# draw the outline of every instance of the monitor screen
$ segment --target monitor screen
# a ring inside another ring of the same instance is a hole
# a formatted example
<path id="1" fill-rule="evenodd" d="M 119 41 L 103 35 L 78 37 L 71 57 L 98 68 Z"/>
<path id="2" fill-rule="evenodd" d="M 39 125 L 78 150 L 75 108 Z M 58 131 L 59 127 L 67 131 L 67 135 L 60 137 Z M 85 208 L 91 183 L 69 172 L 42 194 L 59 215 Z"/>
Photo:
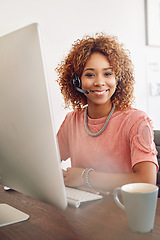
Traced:
<path id="1" fill-rule="evenodd" d="M 60 159 L 53 118 L 52 109 L 49 93 L 48 82 L 46 75 L 45 66 L 38 23 L 34 23 L 8 34 L 4 36 L 0 37 L 0 182 L 5 185 L 20 192 L 39 199 L 48 203 L 54 204 L 64 210 L 67 204 L 65 189 L 62 172 L 60 165 Z"/>

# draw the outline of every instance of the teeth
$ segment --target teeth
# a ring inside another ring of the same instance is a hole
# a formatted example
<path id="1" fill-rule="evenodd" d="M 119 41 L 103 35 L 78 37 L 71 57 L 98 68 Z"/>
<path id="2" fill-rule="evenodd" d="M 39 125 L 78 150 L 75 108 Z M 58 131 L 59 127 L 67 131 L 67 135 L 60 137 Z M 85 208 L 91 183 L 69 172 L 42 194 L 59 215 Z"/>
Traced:
<path id="1" fill-rule="evenodd" d="M 107 91 L 105 90 L 100 92 L 95 91 L 93 92 L 99 95 L 101 95 Z"/>

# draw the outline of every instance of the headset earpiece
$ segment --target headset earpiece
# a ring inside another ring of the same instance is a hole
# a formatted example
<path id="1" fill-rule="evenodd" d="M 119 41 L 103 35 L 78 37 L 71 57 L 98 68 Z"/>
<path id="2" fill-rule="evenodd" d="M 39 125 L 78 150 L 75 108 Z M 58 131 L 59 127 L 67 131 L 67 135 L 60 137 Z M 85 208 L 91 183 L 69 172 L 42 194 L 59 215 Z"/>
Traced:
<path id="1" fill-rule="evenodd" d="M 76 90 L 84 94 L 89 94 L 89 91 L 85 90 L 82 89 L 81 81 L 78 75 L 75 73 L 74 76 L 73 81 L 73 85 Z"/>
<path id="2" fill-rule="evenodd" d="M 74 88 L 81 88 L 81 81 L 78 75 L 75 73 L 74 75 L 73 82 Z"/>

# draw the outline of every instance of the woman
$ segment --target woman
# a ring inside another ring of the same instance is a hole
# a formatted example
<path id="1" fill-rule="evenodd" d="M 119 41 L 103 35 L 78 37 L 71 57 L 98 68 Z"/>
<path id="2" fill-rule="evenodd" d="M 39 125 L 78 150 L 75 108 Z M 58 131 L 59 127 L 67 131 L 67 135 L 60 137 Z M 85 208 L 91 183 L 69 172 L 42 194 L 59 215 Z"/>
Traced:
<path id="1" fill-rule="evenodd" d="M 65 101 L 66 107 L 72 106 L 74 111 L 68 113 L 57 134 L 62 161 L 70 157 L 72 167 L 64 171 L 64 181 L 67 186 L 82 188 L 85 186 L 105 191 L 113 191 L 113 189 L 124 184 L 134 182 L 143 182 L 156 184 L 156 174 L 158 168 L 155 145 L 153 141 L 153 130 L 150 119 L 144 112 L 136 109 L 131 106 L 134 101 L 134 69 L 128 51 L 124 49 L 123 45 L 118 43 L 117 38 L 103 34 L 97 34 L 93 37 L 87 36 L 81 40 L 77 40 L 73 45 L 68 55 L 57 68 L 58 76 L 58 82 Z"/>

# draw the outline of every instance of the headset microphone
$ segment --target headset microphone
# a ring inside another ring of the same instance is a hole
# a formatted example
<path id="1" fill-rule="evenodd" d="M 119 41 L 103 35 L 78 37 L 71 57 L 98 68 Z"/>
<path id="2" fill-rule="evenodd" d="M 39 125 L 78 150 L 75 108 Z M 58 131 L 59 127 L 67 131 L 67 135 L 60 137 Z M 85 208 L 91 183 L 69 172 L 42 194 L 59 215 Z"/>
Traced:
<path id="1" fill-rule="evenodd" d="M 80 92 L 82 93 L 89 94 L 89 91 L 85 90 L 84 91 L 81 87 L 81 81 L 78 75 L 76 74 L 74 74 L 73 84 L 75 89 Z"/>
<path id="2" fill-rule="evenodd" d="M 76 87 L 76 90 L 82 93 L 89 94 L 89 91 L 81 89 L 81 88 Z"/>

